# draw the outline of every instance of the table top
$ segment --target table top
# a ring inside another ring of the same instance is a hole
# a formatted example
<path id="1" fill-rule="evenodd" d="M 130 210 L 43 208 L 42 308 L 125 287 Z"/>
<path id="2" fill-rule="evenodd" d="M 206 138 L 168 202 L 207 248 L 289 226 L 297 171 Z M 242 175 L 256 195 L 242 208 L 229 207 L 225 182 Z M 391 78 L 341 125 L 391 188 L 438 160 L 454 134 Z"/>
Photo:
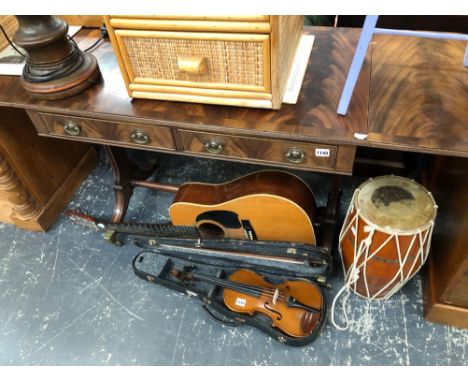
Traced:
<path id="1" fill-rule="evenodd" d="M 367 114 L 369 75 L 369 65 L 367 61 L 358 85 L 347 117 L 337 116 L 336 111 L 348 68 L 352 60 L 354 48 L 359 38 L 359 30 L 343 29 L 335 30 L 327 28 L 311 29 L 306 27 L 306 33 L 313 33 L 315 37 L 314 47 L 304 81 L 298 103 L 294 105 L 282 105 L 281 110 L 273 110 L 177 102 L 136 99 L 131 99 L 128 95 L 110 43 L 107 41 L 91 52 L 97 57 L 103 77 L 103 83 L 94 86 L 83 93 L 66 99 L 53 101 L 43 101 L 35 100 L 23 91 L 17 83 L 17 78 L 0 77 L 0 102 L 6 102 L 13 106 L 64 114 L 102 118 L 103 116 L 144 120 L 160 125 L 220 131 L 228 133 L 276 136 L 281 138 L 352 143 L 354 132 L 367 131 Z M 75 38 L 82 50 L 91 45 L 99 34 L 98 30 L 83 29 Z"/>
<path id="2" fill-rule="evenodd" d="M 429 152 L 461 156 L 468 156 L 468 68 L 463 65 L 464 56 L 467 46 L 465 41 L 425 39 L 412 37 L 376 36 L 373 45 L 369 113 L 369 133 L 368 140 L 371 146 L 408 149 L 414 151 Z"/>
<path id="3" fill-rule="evenodd" d="M 304 32 L 315 35 L 315 41 L 298 102 L 294 105 L 283 104 L 281 110 L 270 110 L 239 107 L 137 99 L 131 99 L 128 95 L 110 43 L 106 41 L 91 52 L 97 57 L 104 81 L 80 94 L 63 100 L 41 101 L 33 99 L 19 86 L 18 77 L 0 75 L 0 106 L 10 106 L 68 115 L 146 123 L 190 129 L 257 136 L 266 136 L 287 139 L 378 147 L 462 156 L 468 156 L 468 143 L 465 128 L 468 124 L 468 108 L 461 105 L 468 99 L 468 69 L 463 67 L 464 44 L 457 41 L 436 41 L 394 36 L 375 36 L 373 46 L 369 50 L 346 116 L 339 116 L 336 112 L 346 77 L 360 34 L 360 29 L 342 28 L 306 27 Z M 97 29 L 83 29 L 75 38 L 82 50 L 91 45 L 100 34 Z M 355 133 L 368 134 L 368 140 L 359 140 L 354 137 Z"/>

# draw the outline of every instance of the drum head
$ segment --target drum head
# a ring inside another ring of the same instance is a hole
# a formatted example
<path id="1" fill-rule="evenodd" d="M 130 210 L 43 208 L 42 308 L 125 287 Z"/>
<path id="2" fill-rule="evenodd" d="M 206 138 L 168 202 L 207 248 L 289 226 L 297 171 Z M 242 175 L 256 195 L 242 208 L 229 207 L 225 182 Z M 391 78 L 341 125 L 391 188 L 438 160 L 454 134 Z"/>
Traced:
<path id="1" fill-rule="evenodd" d="M 434 200 L 425 188 L 416 182 L 406 178 L 395 176 L 383 176 L 368 180 L 362 184 L 358 193 L 356 201 L 356 207 L 364 219 L 382 229 L 401 232 L 412 231 L 423 227 L 431 221 L 435 219 L 436 210 Z"/>

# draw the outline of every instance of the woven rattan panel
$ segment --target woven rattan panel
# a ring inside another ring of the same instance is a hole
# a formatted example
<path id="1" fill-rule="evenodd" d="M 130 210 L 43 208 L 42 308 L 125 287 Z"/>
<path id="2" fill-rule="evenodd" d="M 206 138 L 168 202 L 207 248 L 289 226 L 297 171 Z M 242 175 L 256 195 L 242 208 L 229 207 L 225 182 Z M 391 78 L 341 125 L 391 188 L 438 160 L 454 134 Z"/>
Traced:
<path id="1" fill-rule="evenodd" d="M 18 27 L 18 23 L 16 17 L 12 16 L 0 16 L 0 24 L 3 28 L 11 40 Z M 5 38 L 1 32 L 0 35 L 0 51 L 4 49 L 8 44 L 8 42 Z"/>
<path id="2" fill-rule="evenodd" d="M 146 79 L 188 81 L 223 84 L 231 84 L 253 86 L 264 86 L 264 55 L 262 42 L 206 40 L 190 40 L 147 37 L 122 37 L 135 77 L 141 77 Z M 186 56 L 207 57 L 207 71 L 203 74 L 190 74 L 179 70 L 177 58 Z"/>

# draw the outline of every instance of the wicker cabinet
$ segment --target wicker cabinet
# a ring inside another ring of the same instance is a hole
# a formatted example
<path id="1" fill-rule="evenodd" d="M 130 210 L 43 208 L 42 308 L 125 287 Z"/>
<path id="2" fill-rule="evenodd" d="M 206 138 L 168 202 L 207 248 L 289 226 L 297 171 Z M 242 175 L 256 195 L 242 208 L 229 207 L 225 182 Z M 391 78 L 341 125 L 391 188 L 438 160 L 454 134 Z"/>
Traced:
<path id="1" fill-rule="evenodd" d="M 224 16 L 215 17 L 165 16 L 106 16 L 105 21 L 120 67 L 130 97 L 266 108 L 279 109 L 294 56 L 302 31 L 303 16 Z"/>

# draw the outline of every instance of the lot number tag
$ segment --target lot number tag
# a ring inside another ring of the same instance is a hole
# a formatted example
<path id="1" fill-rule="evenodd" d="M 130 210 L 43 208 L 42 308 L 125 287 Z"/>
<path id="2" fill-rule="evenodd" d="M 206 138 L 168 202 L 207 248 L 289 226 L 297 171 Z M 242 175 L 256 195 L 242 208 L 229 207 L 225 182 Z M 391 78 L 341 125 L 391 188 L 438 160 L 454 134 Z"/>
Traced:
<path id="1" fill-rule="evenodd" d="M 316 148 L 315 151 L 315 156 L 318 157 L 330 157 L 330 149 L 320 148 Z"/>
<path id="2" fill-rule="evenodd" d="M 242 298 L 238 297 L 239 298 L 236 298 L 235 304 L 242 307 L 245 307 L 246 303 L 246 300 Z"/>

